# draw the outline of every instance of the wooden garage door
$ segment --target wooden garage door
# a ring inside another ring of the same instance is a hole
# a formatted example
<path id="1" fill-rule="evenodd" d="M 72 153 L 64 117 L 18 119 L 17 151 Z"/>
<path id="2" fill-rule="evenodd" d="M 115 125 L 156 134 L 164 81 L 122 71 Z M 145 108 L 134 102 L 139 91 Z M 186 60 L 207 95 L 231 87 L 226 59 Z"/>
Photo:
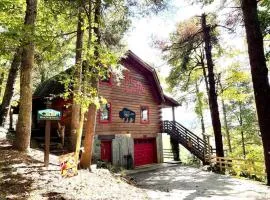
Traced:
<path id="1" fill-rule="evenodd" d="M 156 162 L 156 142 L 155 138 L 150 138 L 152 139 L 134 139 L 134 162 L 135 166 L 137 166 L 149 164 Z"/>

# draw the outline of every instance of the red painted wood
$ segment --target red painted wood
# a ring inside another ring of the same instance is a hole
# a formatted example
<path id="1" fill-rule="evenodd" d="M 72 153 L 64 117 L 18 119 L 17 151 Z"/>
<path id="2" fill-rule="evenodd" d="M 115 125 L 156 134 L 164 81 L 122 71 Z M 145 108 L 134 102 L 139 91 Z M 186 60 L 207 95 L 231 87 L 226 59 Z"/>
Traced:
<path id="1" fill-rule="evenodd" d="M 108 162 L 111 162 L 112 160 L 112 141 L 101 141 L 101 160 Z"/>
<path id="2" fill-rule="evenodd" d="M 156 161 L 156 140 L 153 138 L 149 138 L 147 139 L 135 139 L 134 142 L 134 162 L 135 166 L 139 166 L 148 164 L 155 163 Z"/>

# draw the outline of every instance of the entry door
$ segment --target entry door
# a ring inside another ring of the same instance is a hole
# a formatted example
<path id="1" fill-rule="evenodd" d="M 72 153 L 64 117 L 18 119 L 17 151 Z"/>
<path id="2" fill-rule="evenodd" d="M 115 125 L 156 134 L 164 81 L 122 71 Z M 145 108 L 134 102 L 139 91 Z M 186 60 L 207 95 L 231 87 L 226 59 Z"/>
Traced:
<path id="1" fill-rule="evenodd" d="M 108 162 L 111 162 L 112 160 L 112 141 L 101 141 L 101 160 Z"/>

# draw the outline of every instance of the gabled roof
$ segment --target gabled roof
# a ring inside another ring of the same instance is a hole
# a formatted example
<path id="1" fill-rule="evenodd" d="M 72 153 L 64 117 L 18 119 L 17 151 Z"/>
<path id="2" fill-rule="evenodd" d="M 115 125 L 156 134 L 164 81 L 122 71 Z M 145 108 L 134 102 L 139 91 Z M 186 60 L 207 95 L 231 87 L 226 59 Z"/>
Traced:
<path id="1" fill-rule="evenodd" d="M 180 105 L 177 101 L 170 97 L 166 96 L 163 92 L 158 76 L 155 69 L 149 65 L 140 58 L 134 53 L 130 50 L 126 52 L 126 57 L 121 60 L 122 64 L 124 62 L 132 63 L 133 64 L 132 67 L 134 67 L 138 69 L 143 72 L 146 77 L 147 75 L 148 81 L 149 79 L 152 84 L 152 85 L 156 90 L 157 91 L 155 95 L 160 99 L 161 103 L 165 106 L 180 106 Z"/>
<path id="2" fill-rule="evenodd" d="M 126 53 L 126 57 L 125 57 L 120 61 L 123 65 L 126 62 L 131 63 L 133 68 L 136 68 L 143 73 L 143 75 L 147 77 L 147 78 L 155 89 L 157 98 L 159 98 L 160 101 L 163 102 L 165 101 L 163 93 L 163 91 L 160 84 L 159 79 L 155 70 L 155 69 L 146 63 L 144 61 L 131 51 L 130 50 Z"/>
<path id="3" fill-rule="evenodd" d="M 144 61 L 131 51 L 129 50 L 126 54 L 120 61 L 121 64 L 125 65 L 125 63 L 129 64 L 133 67 L 142 72 L 143 75 L 145 75 L 152 85 L 154 89 L 154 93 L 157 98 L 161 104 L 168 106 L 179 106 L 180 104 L 175 100 L 163 94 L 163 91 L 159 81 L 159 79 L 155 70 L 155 69 L 146 63 Z M 53 94 L 55 95 L 60 93 L 64 91 L 64 86 L 59 81 L 60 78 L 63 73 L 70 73 L 70 69 L 67 70 L 49 79 L 43 83 L 38 86 L 34 94 L 34 97 L 43 97 L 51 95 L 49 94 Z"/>

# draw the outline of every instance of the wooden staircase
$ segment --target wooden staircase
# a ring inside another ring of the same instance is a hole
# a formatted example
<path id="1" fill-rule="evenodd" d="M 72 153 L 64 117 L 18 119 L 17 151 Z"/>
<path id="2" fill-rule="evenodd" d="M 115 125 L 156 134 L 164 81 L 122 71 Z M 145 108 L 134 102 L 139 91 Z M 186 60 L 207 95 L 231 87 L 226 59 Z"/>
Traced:
<path id="1" fill-rule="evenodd" d="M 212 152 L 212 148 L 209 144 L 199 137 L 183 126 L 177 122 L 173 121 L 169 121 L 165 120 L 167 121 L 163 121 L 163 132 L 168 134 L 177 141 L 198 158 L 205 164 L 209 163 L 209 159 L 207 159 L 211 156 Z"/>

